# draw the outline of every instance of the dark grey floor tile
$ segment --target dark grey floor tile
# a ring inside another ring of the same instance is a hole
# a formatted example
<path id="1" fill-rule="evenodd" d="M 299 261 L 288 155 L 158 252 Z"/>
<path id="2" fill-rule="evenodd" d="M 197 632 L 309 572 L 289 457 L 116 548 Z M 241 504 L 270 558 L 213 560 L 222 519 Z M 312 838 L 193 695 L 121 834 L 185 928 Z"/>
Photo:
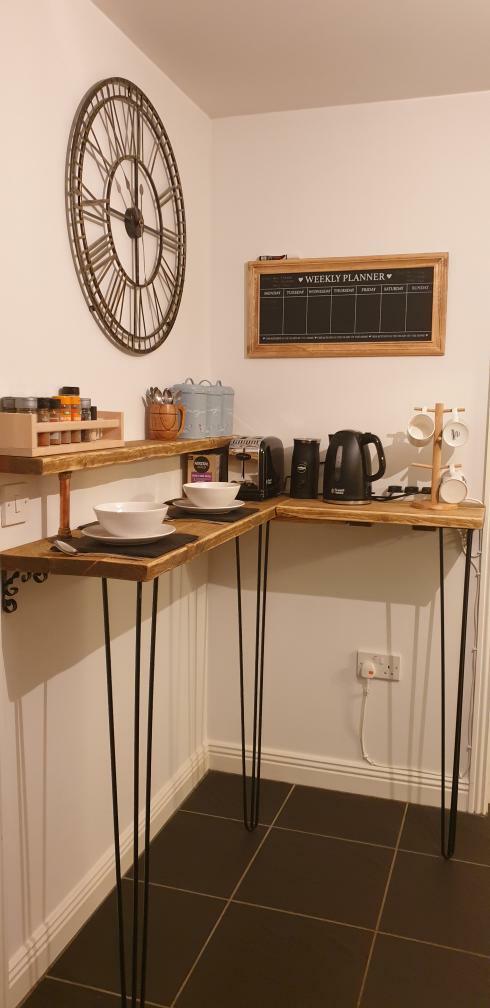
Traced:
<path id="1" fill-rule="evenodd" d="M 391 850 L 380 847 L 355 844 L 350 842 L 273 829 L 267 838 L 239 889 L 235 898 L 256 904 L 309 914 L 347 923 L 373 928 L 379 911 L 393 854 Z"/>
<path id="2" fill-rule="evenodd" d="M 153 840 L 151 849 L 150 872 L 151 881 L 216 896 L 225 897 L 229 896 L 243 873 L 265 832 L 264 828 L 258 827 L 254 833 L 248 833 L 242 823 L 199 815 L 178 812 Z M 132 868 L 127 876 L 132 877 Z"/>
<path id="3" fill-rule="evenodd" d="M 490 960 L 464 953 L 452 951 L 401 939 L 378 935 L 360 1008 L 425 1008 L 487 1008 L 490 1003 Z"/>
<path id="4" fill-rule="evenodd" d="M 369 932 L 275 912 L 231 904 L 177 1002 L 177 1008 L 297 1008 L 351 1008 L 355 1005 L 371 940 Z"/>
<path id="5" fill-rule="evenodd" d="M 418 851 L 436 854 L 440 854 L 440 809 L 433 807 L 411 805 L 408 810 L 400 843 L 400 848 L 413 851 Z M 490 865 L 490 816 L 479 816 L 458 812 L 455 857 L 474 862 Z"/>
<path id="6" fill-rule="evenodd" d="M 242 780 L 241 775 L 210 771 L 188 798 L 184 802 L 181 808 L 193 811 L 232 818 L 243 819 Z M 269 825 L 277 814 L 291 787 L 289 784 L 262 779 L 260 787 L 260 822 Z"/>
<path id="7" fill-rule="evenodd" d="M 402 819 L 405 806 L 403 802 L 375 798 L 309 787 L 296 787 L 293 792 L 278 820 L 276 825 L 328 835 L 344 837 L 349 839 L 395 846 Z"/>
<path id="8" fill-rule="evenodd" d="M 223 902 L 204 896 L 196 896 L 152 886 L 150 890 L 147 1000 L 162 1004 L 169 1005 L 223 908 Z M 115 894 L 111 895 L 101 906 L 50 970 L 50 975 L 116 992 L 120 990 L 117 951 L 117 920 Z M 132 884 L 125 880 L 123 884 L 124 896 L 126 960 L 130 961 L 130 936 L 132 897 Z"/>
<path id="9" fill-rule="evenodd" d="M 119 999 L 115 996 L 86 989 L 50 979 L 45 979 L 22 1005 L 22 1008 L 119 1008 Z"/>
<path id="10" fill-rule="evenodd" d="M 381 921 L 380 930 L 483 954 L 490 954 L 490 870 L 485 867 L 416 854 L 398 852 Z"/>

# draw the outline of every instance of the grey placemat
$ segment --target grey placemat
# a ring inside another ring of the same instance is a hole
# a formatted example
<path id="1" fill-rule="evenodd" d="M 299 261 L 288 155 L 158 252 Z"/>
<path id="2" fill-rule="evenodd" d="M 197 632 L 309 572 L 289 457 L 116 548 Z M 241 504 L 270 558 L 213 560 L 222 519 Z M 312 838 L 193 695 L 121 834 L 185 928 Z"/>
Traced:
<path id="1" fill-rule="evenodd" d="M 77 537 L 64 536 L 63 541 L 74 547 L 79 553 L 102 554 L 110 556 L 122 556 L 133 558 L 151 559 L 160 557 L 198 539 L 198 536 L 185 533 L 174 532 L 163 538 L 151 543 L 127 545 L 109 544 L 81 539 Z M 54 545 L 51 551 L 60 552 Z"/>

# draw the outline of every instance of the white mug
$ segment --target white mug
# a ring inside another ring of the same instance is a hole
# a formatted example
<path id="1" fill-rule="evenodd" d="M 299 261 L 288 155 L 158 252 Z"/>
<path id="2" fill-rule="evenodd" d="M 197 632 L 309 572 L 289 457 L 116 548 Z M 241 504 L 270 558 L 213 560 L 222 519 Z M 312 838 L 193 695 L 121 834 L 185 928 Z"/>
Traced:
<path id="1" fill-rule="evenodd" d="M 439 498 L 446 503 L 455 504 L 460 504 L 466 499 L 468 491 L 467 482 L 463 472 L 460 468 L 456 468 L 454 465 L 450 465 L 443 475 L 441 481 L 439 492 Z"/>
<path id="2" fill-rule="evenodd" d="M 410 420 L 407 429 L 407 434 L 411 443 L 420 447 L 428 444 L 434 435 L 435 425 L 435 418 L 429 414 L 427 406 L 423 410 L 415 413 Z"/>
<path id="3" fill-rule="evenodd" d="M 452 411 L 451 419 L 446 424 L 443 429 L 442 435 L 444 442 L 453 448 L 464 446 L 467 443 L 469 435 L 469 427 L 461 420 L 457 408 Z"/>

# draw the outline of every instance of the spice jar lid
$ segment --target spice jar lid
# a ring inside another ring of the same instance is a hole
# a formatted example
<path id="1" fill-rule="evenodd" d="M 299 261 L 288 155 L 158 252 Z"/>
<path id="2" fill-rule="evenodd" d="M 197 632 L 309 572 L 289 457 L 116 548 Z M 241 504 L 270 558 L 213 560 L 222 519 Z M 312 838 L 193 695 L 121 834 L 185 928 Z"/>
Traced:
<path id="1" fill-rule="evenodd" d="M 49 398 L 38 398 L 37 403 L 38 409 L 49 409 L 50 407 L 51 399 Z"/>
<path id="2" fill-rule="evenodd" d="M 75 396 L 80 396 L 80 387 L 74 387 L 64 386 L 59 389 L 60 395 Z"/>
<path id="3" fill-rule="evenodd" d="M 15 399 L 15 408 L 18 410 L 37 410 L 37 397 L 19 397 Z"/>
<path id="4" fill-rule="evenodd" d="M 58 397 L 52 397 L 48 400 L 49 402 L 49 407 L 55 409 L 59 409 L 61 406 L 61 399 Z"/>
<path id="5" fill-rule="evenodd" d="M 1 402 L 1 407 L 3 411 L 9 411 L 15 409 L 15 397 L 2 397 Z"/>
<path id="6" fill-rule="evenodd" d="M 91 399 L 89 398 L 81 398 L 80 400 L 80 404 L 81 408 L 88 409 L 92 408 L 91 407 Z"/>

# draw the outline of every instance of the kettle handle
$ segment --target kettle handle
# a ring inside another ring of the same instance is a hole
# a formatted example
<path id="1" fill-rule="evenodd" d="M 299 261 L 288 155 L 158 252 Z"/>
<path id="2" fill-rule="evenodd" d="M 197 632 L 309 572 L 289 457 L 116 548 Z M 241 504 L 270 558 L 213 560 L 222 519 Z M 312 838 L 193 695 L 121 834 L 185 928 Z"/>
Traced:
<path id="1" fill-rule="evenodd" d="M 365 433 L 362 438 L 362 444 L 365 445 L 372 443 L 376 448 L 379 465 L 377 472 L 368 477 L 370 482 L 382 477 L 384 475 L 386 468 L 386 461 L 383 446 L 378 436 L 371 433 Z"/>

